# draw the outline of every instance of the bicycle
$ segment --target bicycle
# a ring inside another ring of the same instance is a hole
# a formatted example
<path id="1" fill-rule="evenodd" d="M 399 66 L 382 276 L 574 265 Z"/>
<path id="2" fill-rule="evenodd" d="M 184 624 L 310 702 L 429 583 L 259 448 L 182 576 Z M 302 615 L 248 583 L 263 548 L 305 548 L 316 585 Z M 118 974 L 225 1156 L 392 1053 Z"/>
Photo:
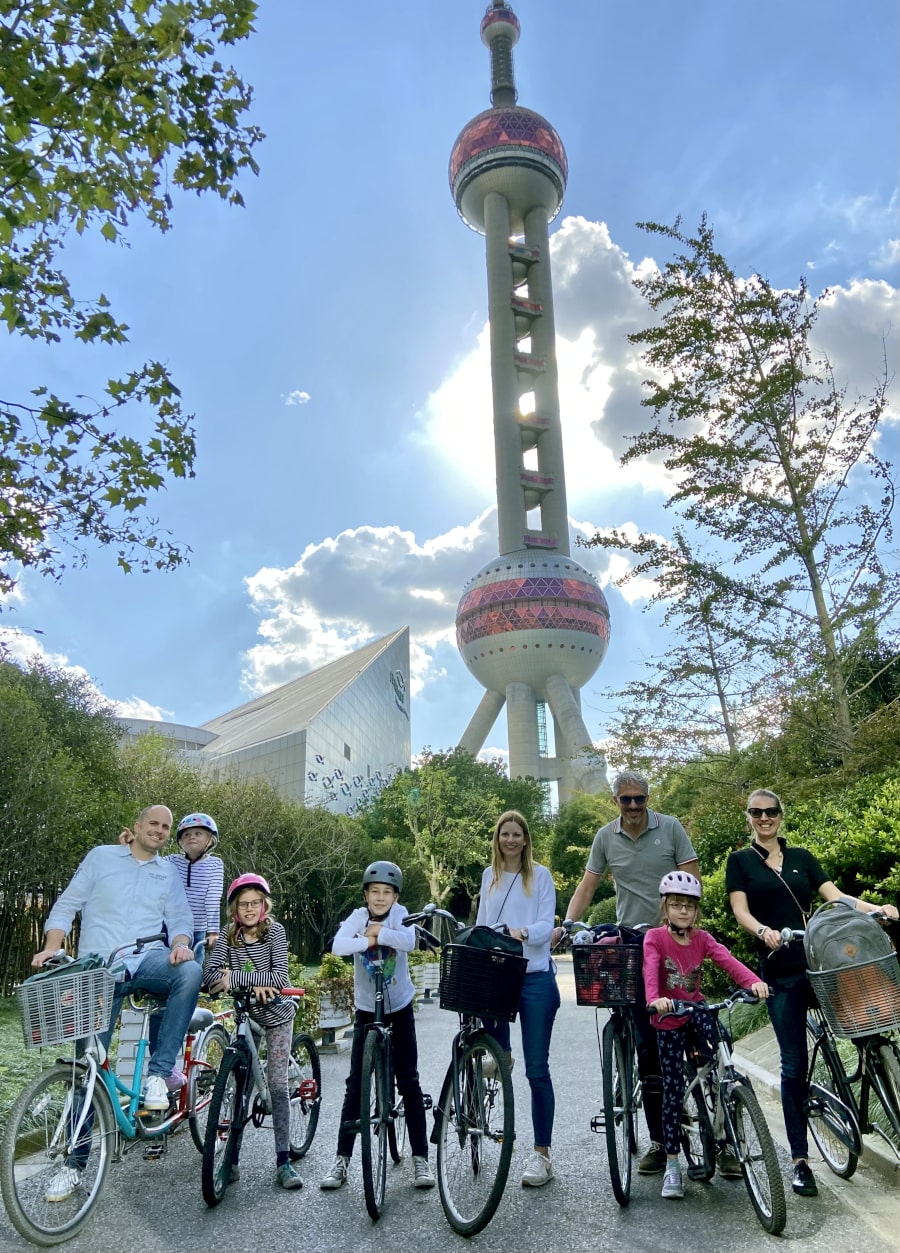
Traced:
<path id="1" fill-rule="evenodd" d="M 832 971 L 807 971 L 816 1001 L 807 1014 L 807 1036 L 809 1047 L 807 1122 L 812 1136 L 828 1168 L 841 1178 L 849 1179 L 856 1170 L 863 1147 L 862 1135 L 877 1134 L 900 1161 L 900 1050 L 895 1030 L 900 1027 L 900 971 L 895 954 L 875 961 Z M 783 944 L 804 939 L 805 931 L 786 928 L 780 932 Z M 839 1042 L 846 1041 L 845 1050 L 854 1049 L 853 1062 L 848 1071 Z M 886 919 L 886 915 L 874 914 L 875 920 Z"/>
<path id="2" fill-rule="evenodd" d="M 385 1021 L 385 994 L 384 949 L 369 950 L 368 959 L 374 978 L 374 1020 L 366 1026 L 362 1051 L 360 1111 L 359 1119 L 353 1129 L 359 1132 L 364 1194 L 367 1211 L 374 1222 L 383 1211 L 385 1201 L 388 1153 L 395 1164 L 401 1162 L 406 1142 L 406 1124 L 403 1100 L 397 1091 L 393 1060 L 393 1032 L 391 1023 Z M 428 944 L 434 938 L 415 924 L 422 915 L 407 915 L 403 925 L 415 926 L 418 933 Z M 431 1109 L 431 1097 L 423 1093 L 424 1108 Z"/>
<path id="3" fill-rule="evenodd" d="M 247 1123 L 260 1127 L 272 1110 L 265 1060 L 262 1032 L 250 1018 L 249 1012 L 256 999 L 253 992 L 233 989 L 235 1028 L 224 1054 L 209 1106 L 201 1172 L 202 1195 L 207 1205 L 213 1208 L 220 1203 L 232 1178 L 232 1171 Z M 290 1107 L 289 1151 L 292 1160 L 299 1160 L 309 1151 L 317 1129 L 321 1099 L 321 1069 L 318 1051 L 311 1037 L 303 1032 L 294 1034 L 288 1068 Z M 278 995 L 299 997 L 305 994 L 303 989 L 283 988 Z"/>
<path id="4" fill-rule="evenodd" d="M 769 1234 L 779 1234 L 784 1228 L 787 1213 L 784 1186 L 774 1143 L 749 1079 L 738 1071 L 734 1064 L 730 1031 L 720 1018 L 721 1011 L 730 1011 L 736 1003 L 756 1004 L 758 998 L 738 987 L 720 1002 L 699 1004 L 675 999 L 672 1016 L 690 1015 L 702 1007 L 711 1013 L 715 1029 L 716 1053 L 711 1059 L 697 1050 L 690 1050 L 685 1062 L 686 1085 L 683 1101 L 682 1126 L 682 1147 L 686 1157 L 688 1178 L 708 1183 L 715 1171 L 717 1147 L 730 1147 L 740 1166 L 742 1175 L 752 1206 L 761 1225 Z"/>
<path id="5" fill-rule="evenodd" d="M 149 944 L 165 938 L 161 933 L 115 949 L 105 962 L 89 958 L 74 962 L 62 953 L 56 969 L 48 962 L 46 972 L 25 981 L 16 991 L 26 1048 L 72 1045 L 72 1056 L 42 1070 L 21 1092 L 9 1116 L 0 1151 L 0 1187 L 11 1222 L 20 1235 L 37 1245 L 50 1246 L 72 1237 L 83 1227 L 99 1198 L 111 1163 L 140 1142 L 164 1154 L 168 1136 L 188 1120 L 195 1145 L 206 1118 L 213 1080 L 228 1040 L 223 1027 L 207 1009 L 195 1010 L 183 1048 L 187 1085 L 171 1096 L 167 1111 L 141 1111 L 140 1100 L 150 1013 L 160 1002 L 146 995 L 141 1002 L 132 1002 L 143 1016 L 136 1051 L 133 1087 L 115 1075 L 99 1037 L 108 1030 L 116 983 L 111 968 L 120 953 L 139 953 Z"/>
<path id="6" fill-rule="evenodd" d="M 614 925 L 593 927 L 567 919 L 563 926 L 569 935 L 575 932 L 591 936 L 596 942 L 573 942 L 572 950 L 577 1004 L 608 1009 L 609 1015 L 601 1033 L 597 1014 L 597 1030 L 601 1061 L 603 1113 L 590 1119 L 591 1132 L 605 1134 L 610 1179 L 613 1193 L 620 1206 L 627 1206 L 630 1200 L 634 1154 L 637 1149 L 637 1115 L 642 1106 L 642 1083 L 637 1064 L 637 1035 L 630 1007 L 642 991 L 642 950 L 639 931 Z"/>
<path id="7" fill-rule="evenodd" d="M 471 1236 L 482 1230 L 493 1217 L 505 1189 L 515 1138 L 515 1127 L 512 1077 L 504 1050 L 482 1024 L 483 1017 L 514 1021 L 527 965 L 526 959 L 491 949 L 478 949 L 450 942 L 441 952 L 440 1007 L 459 1013 L 459 1029 L 452 1042 L 451 1059 L 441 1089 L 431 1141 L 437 1145 L 437 1170 L 440 1201 L 449 1224 L 460 1235 Z M 439 918 L 450 923 L 455 933 L 463 928 L 450 913 L 430 905 L 411 921 Z"/>

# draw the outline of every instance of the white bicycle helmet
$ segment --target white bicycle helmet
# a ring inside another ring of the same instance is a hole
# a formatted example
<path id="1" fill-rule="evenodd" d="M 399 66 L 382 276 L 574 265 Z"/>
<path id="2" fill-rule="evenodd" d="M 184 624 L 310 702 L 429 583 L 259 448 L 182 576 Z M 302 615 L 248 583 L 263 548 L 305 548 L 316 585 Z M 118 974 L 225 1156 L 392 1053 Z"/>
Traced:
<path id="1" fill-rule="evenodd" d="M 678 894 L 696 898 L 698 901 L 702 896 L 702 886 L 697 877 L 679 870 L 667 873 L 661 880 L 659 886 L 659 893 L 661 897 L 671 894 Z"/>

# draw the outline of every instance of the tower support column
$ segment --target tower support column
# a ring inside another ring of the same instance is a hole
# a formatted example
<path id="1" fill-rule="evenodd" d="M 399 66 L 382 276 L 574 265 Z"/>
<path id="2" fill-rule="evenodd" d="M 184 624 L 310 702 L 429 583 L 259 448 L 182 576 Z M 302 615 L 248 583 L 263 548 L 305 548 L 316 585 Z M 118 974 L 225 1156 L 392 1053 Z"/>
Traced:
<path id="1" fill-rule="evenodd" d="M 557 674 L 546 679 L 546 694 L 556 721 L 555 730 L 563 735 L 563 744 L 557 743 L 556 749 L 558 758 L 569 756 L 572 776 L 580 789 L 587 792 L 596 792 L 602 789 L 606 782 L 603 764 L 585 755 L 585 749 L 593 743 L 569 683 L 563 675 Z"/>
<path id="2" fill-rule="evenodd" d="M 459 747 L 475 758 L 481 750 L 505 703 L 504 694 L 492 691 L 486 691 L 483 696 L 459 743 Z"/>
<path id="3" fill-rule="evenodd" d="M 513 777 L 541 777 L 537 726 L 536 695 L 530 685 L 520 682 L 512 682 L 507 685 L 506 692 L 508 736 L 510 759 L 510 771 Z"/>

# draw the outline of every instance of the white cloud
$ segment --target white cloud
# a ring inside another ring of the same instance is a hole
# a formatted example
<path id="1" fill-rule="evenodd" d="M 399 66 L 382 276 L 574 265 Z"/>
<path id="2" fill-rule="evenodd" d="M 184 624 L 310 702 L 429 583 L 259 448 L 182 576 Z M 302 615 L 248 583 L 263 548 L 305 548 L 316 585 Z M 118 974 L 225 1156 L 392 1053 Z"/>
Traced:
<path id="1" fill-rule="evenodd" d="M 300 406 L 305 405 L 310 401 L 311 397 L 309 393 L 301 390 L 292 390 L 285 398 L 284 402 L 286 406 Z"/>
<path id="2" fill-rule="evenodd" d="M 116 714 L 123 717 L 155 721 L 170 721 L 174 716 L 174 712 L 152 704 L 142 698 L 136 696 L 123 701 L 117 701 L 113 702 Z"/>

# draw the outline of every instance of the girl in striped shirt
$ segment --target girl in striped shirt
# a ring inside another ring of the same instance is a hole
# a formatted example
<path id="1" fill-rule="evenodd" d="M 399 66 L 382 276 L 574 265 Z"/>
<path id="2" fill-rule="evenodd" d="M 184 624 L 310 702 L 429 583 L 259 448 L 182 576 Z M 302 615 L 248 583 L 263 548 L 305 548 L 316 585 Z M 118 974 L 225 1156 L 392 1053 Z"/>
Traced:
<path id="1" fill-rule="evenodd" d="M 271 914 L 271 894 L 267 881 L 261 876 L 252 873 L 239 876 L 230 885 L 227 896 L 227 923 L 225 933 L 219 935 L 208 959 L 204 977 L 204 985 L 215 993 L 252 989 L 257 1001 L 250 1011 L 251 1016 L 266 1032 L 268 1081 L 272 1100 L 272 1117 L 275 1141 L 277 1182 L 286 1189 L 302 1188 L 302 1180 L 291 1163 L 289 1150 L 290 1110 L 288 1068 L 293 1031 L 294 1002 L 278 995 L 279 990 L 289 986 L 287 938 L 284 928 Z M 236 1182 L 239 1177 L 239 1167 L 234 1156 L 230 1182 Z"/>

